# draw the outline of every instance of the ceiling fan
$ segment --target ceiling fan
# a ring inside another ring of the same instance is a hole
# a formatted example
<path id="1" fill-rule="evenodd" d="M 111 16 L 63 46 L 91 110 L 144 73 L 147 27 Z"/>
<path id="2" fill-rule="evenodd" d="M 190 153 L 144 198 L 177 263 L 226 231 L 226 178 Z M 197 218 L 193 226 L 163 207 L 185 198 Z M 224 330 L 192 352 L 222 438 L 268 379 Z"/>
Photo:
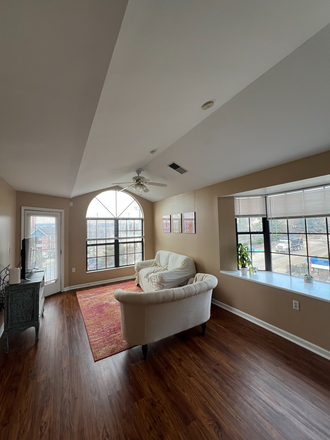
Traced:
<path id="1" fill-rule="evenodd" d="M 150 181 L 151 180 L 140 175 L 141 174 L 143 170 L 142 168 L 137 168 L 136 171 L 137 175 L 132 177 L 132 182 L 122 182 L 112 183 L 112 185 L 129 185 L 124 188 L 121 191 L 131 188 L 136 191 L 141 193 L 144 192 L 149 192 L 148 184 L 149 185 L 163 187 L 167 187 L 167 184 L 154 182 Z"/>

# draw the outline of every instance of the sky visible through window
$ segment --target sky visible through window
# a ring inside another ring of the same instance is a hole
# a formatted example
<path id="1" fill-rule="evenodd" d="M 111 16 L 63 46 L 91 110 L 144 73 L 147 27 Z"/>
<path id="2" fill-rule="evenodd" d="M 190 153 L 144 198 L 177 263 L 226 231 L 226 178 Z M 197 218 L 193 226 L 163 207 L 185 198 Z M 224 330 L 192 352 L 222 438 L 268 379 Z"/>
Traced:
<path id="1" fill-rule="evenodd" d="M 95 197 L 91 202 L 88 208 L 86 217 L 89 218 L 142 218 L 142 212 L 140 207 L 136 200 L 135 200 L 129 195 L 125 193 L 116 191 L 109 190 L 102 193 Z"/>

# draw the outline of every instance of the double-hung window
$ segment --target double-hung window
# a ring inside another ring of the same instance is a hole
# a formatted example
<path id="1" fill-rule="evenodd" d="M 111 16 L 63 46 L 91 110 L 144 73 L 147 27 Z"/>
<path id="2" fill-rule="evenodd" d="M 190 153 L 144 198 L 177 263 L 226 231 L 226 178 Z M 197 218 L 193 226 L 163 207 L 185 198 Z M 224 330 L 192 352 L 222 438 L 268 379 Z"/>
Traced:
<path id="1" fill-rule="evenodd" d="M 247 245 L 250 251 L 253 266 L 259 269 L 293 276 L 302 277 L 306 274 L 311 274 L 315 280 L 330 283 L 330 186 L 322 187 L 271 195 L 264 197 L 253 197 L 235 198 L 235 208 L 237 235 L 237 243 L 241 242 Z"/>
<path id="2" fill-rule="evenodd" d="M 329 273 L 329 218 L 325 217 L 315 217 L 311 218 L 300 218 L 278 219 L 270 220 L 271 258 L 273 272 L 288 274 L 300 277 L 308 273 L 312 275 L 317 280 L 326 282 L 330 282 Z"/>
<path id="3" fill-rule="evenodd" d="M 269 240 L 267 234 L 268 227 L 266 217 L 266 212 L 265 197 L 241 197 L 235 199 L 236 228 L 237 236 L 237 243 L 241 243 L 247 246 L 250 252 L 250 257 L 253 266 L 258 268 L 258 270 L 270 270 L 268 251 L 269 249 Z"/>
<path id="4" fill-rule="evenodd" d="M 237 243 L 241 243 L 245 245 L 249 248 L 250 254 L 250 258 L 252 262 L 252 266 L 258 268 L 258 270 L 266 270 L 265 245 L 265 239 L 263 219 L 262 217 L 243 217 L 236 219 L 237 237 Z"/>
<path id="5" fill-rule="evenodd" d="M 91 202 L 88 208 L 86 218 L 86 267 L 87 271 L 103 270 L 113 268 L 133 265 L 137 262 L 143 260 L 143 246 L 144 242 L 143 229 L 143 215 L 142 210 L 136 200 L 128 194 L 117 191 L 105 191 L 94 198 Z"/>

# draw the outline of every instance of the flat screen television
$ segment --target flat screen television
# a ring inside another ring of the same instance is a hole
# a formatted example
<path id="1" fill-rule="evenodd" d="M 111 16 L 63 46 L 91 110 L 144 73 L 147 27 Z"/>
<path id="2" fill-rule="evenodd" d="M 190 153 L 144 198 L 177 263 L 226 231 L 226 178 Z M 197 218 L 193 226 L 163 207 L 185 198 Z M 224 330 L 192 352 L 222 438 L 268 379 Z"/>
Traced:
<path id="1" fill-rule="evenodd" d="M 27 279 L 33 270 L 34 269 L 32 259 L 32 239 L 30 238 L 25 238 L 22 240 L 21 253 L 21 279 Z"/>

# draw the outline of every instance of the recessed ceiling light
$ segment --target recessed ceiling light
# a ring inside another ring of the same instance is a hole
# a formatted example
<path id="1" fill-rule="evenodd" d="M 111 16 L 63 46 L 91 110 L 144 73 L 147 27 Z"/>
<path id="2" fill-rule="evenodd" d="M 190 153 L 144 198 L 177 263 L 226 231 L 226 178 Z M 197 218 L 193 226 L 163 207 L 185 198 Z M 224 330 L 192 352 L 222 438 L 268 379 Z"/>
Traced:
<path id="1" fill-rule="evenodd" d="M 209 101 L 205 103 L 200 107 L 204 110 L 206 110 L 210 108 L 214 105 L 214 101 Z"/>

